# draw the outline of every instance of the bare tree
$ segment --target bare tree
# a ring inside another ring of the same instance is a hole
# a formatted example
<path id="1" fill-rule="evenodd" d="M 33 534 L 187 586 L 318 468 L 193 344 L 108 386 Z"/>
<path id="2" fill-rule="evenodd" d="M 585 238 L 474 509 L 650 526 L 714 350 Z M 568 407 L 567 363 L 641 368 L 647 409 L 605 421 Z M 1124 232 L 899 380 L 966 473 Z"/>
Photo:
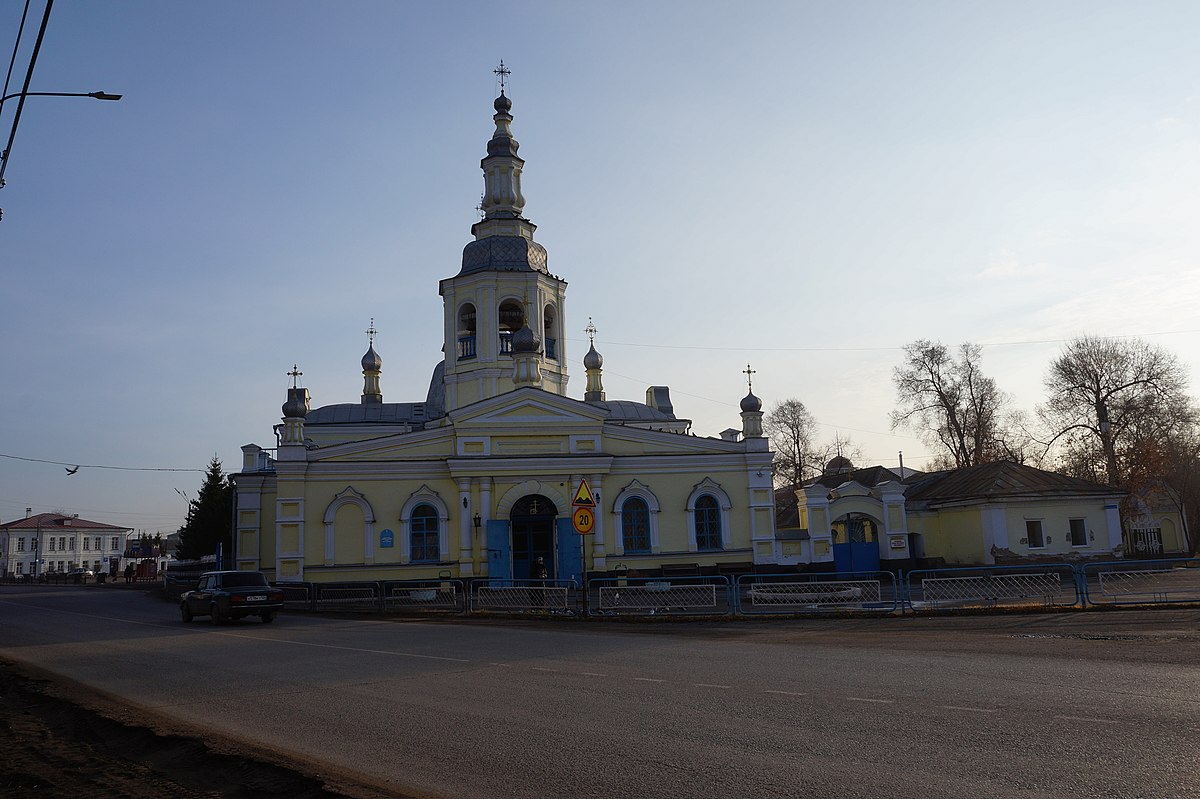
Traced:
<path id="1" fill-rule="evenodd" d="M 897 393 L 898 408 L 891 416 L 892 428 L 904 427 L 918 431 L 928 446 L 938 449 L 935 460 L 952 467 L 964 467 L 1002 459 L 1024 460 L 1024 446 L 1009 407 L 1009 399 L 980 368 L 981 351 L 979 345 L 964 343 L 958 348 L 957 357 L 941 344 L 922 339 L 904 346 L 906 362 L 893 370 L 893 380 Z"/>
<path id="2" fill-rule="evenodd" d="M 1186 391 L 1186 373 L 1172 353 L 1137 339 L 1117 339 L 1086 336 L 1067 342 L 1061 355 L 1052 362 L 1044 382 L 1048 395 L 1046 403 L 1037 410 L 1047 431 L 1046 452 L 1057 451 L 1062 465 L 1067 471 L 1126 488 L 1159 469 L 1161 452 L 1168 439 L 1195 422 L 1195 413 Z"/>
<path id="3" fill-rule="evenodd" d="M 798 485 L 807 477 L 813 462 L 813 440 L 816 424 L 815 419 L 800 400 L 792 398 L 778 403 L 764 417 L 764 427 L 775 451 L 775 475 L 781 485 Z"/>

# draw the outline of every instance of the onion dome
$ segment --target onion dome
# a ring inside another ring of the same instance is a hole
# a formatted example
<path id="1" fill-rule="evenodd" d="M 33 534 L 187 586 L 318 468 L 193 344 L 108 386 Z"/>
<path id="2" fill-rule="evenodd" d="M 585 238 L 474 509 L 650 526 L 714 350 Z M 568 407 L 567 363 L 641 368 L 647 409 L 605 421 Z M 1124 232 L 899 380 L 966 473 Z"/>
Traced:
<path id="1" fill-rule="evenodd" d="M 512 101 L 501 92 L 501 95 L 494 100 L 494 109 L 499 113 L 508 113 L 512 107 Z"/>
<path id="2" fill-rule="evenodd" d="M 824 471 L 828 473 L 848 472 L 854 468 L 853 463 L 846 457 L 839 455 L 831 459 L 826 465 Z"/>
<path id="3" fill-rule="evenodd" d="M 282 405 L 282 413 L 284 418 L 304 418 L 307 414 L 307 408 L 303 396 L 303 390 L 291 389 L 289 392 L 288 400 Z"/>
<path id="4" fill-rule="evenodd" d="M 526 324 L 519 330 L 512 335 L 512 351 L 515 353 L 535 353 L 539 351 L 541 346 L 541 340 L 533 330 Z"/>
<path id="5" fill-rule="evenodd" d="M 601 354 L 597 352 L 592 344 L 584 357 L 583 362 L 586 369 L 600 369 L 603 365 L 603 358 Z"/>
<path id="6" fill-rule="evenodd" d="M 369 345 L 369 349 L 362 359 L 361 363 L 363 371 L 380 371 L 382 366 L 382 359 L 373 348 L 373 345 Z"/>
<path id="7" fill-rule="evenodd" d="M 748 412 L 760 412 L 762 408 L 762 401 L 750 391 L 741 401 L 740 408 L 743 413 Z"/>

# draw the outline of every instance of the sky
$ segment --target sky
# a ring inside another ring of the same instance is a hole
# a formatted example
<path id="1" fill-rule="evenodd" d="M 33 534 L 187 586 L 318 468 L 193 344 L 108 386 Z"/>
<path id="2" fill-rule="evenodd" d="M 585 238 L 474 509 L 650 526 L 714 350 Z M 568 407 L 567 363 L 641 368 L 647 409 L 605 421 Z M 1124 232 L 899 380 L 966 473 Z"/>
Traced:
<path id="1" fill-rule="evenodd" d="M 293 363 L 298 364 L 315 406 L 359 400 L 367 328 L 374 318 L 385 401 L 423 401 L 443 340 L 438 280 L 457 274 L 479 198 L 499 60 L 507 64 L 527 208 L 554 273 L 569 282 L 564 322 L 571 397 L 583 398 L 587 319 L 594 320 L 608 398 L 644 400 L 648 385 L 669 385 L 676 412 L 701 436 L 737 426 L 747 363 L 764 406 L 799 398 L 818 420 L 820 438 L 849 437 L 867 464 L 922 466 L 933 451 L 911 430 L 891 430 L 892 375 L 909 341 L 982 344 L 984 369 L 1021 409 L 1037 408 L 1048 363 L 1076 335 L 1139 336 L 1178 355 L 1200 392 L 1200 51 L 1200 3 L 1185 2 L 606 2 L 159 2 L 58 0 L 29 90 L 122 93 L 121 102 L 39 96 L 27 99 L 0 197 L 0 262 L 4 307 L 0 320 L 0 522 L 53 509 L 153 533 L 178 528 L 213 456 L 236 472 L 243 443 L 272 446 Z M 45 0 L 34 0 L 9 91 L 18 91 Z M 12 48 L 25 0 L 0 0 L 0 42 Z M 17 103 L 7 102 L 0 118 L 5 138 Z"/>

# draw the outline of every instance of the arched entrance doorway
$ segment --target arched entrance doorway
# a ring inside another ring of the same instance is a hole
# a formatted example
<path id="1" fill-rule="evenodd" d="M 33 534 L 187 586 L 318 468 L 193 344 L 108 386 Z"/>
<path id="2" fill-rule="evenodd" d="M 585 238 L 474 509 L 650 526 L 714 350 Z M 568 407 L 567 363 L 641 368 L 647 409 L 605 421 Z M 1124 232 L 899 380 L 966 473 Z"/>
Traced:
<path id="1" fill-rule="evenodd" d="M 861 572 L 878 571 L 880 567 L 879 536 L 882 529 L 882 523 L 865 513 L 852 512 L 840 516 L 831 523 L 835 568 L 837 572 Z"/>
<path id="2" fill-rule="evenodd" d="M 555 555 L 555 520 L 559 513 L 554 503 L 544 495 L 525 495 L 514 504 L 510 516 L 512 567 L 512 578 L 519 580 L 528 579 L 535 557 L 543 557 L 548 573 L 552 577 L 556 574 Z"/>

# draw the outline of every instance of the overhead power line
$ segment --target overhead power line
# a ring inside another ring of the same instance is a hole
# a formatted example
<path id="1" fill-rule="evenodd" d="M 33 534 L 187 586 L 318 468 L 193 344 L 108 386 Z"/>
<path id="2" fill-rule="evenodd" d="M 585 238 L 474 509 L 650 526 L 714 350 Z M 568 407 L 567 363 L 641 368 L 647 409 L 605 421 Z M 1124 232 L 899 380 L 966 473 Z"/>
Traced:
<path id="1" fill-rule="evenodd" d="M 157 467 L 133 467 L 97 464 L 83 464 L 74 462 L 32 458 L 0 453 L 0 458 L 29 462 L 40 463 L 70 467 L 126 471 L 151 472 L 191 472 L 206 473 L 205 469 L 187 468 Z"/>

